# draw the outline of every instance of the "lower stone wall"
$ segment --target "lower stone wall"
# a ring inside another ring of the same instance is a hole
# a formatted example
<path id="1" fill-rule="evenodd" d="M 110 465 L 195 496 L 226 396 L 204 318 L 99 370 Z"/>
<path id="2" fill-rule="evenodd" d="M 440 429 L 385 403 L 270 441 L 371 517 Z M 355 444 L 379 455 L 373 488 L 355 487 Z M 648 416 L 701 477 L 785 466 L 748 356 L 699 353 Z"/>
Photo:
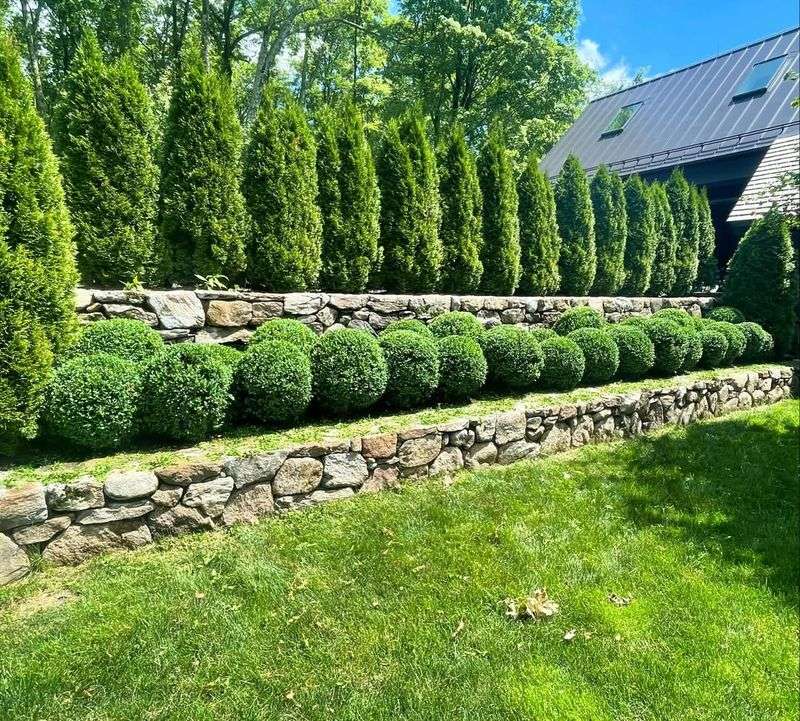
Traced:
<path id="1" fill-rule="evenodd" d="M 0 491 L 0 586 L 23 577 L 31 570 L 31 551 L 38 550 L 45 561 L 59 565 L 75 565 L 107 550 L 140 548 L 158 538 L 252 522 L 264 516 L 390 488 L 406 480 L 553 454 L 590 443 L 633 437 L 668 424 L 684 424 L 738 409 L 775 402 L 789 397 L 795 372 L 786 367 L 760 372 L 733 372 L 727 377 L 659 390 L 603 397 L 595 401 L 542 408 L 522 408 L 481 418 L 464 418 L 438 425 L 332 443 L 313 444 L 217 462 L 198 461 L 147 471 L 114 471 L 103 482 L 88 475 L 66 484 L 30 485 Z"/>
<path id="2" fill-rule="evenodd" d="M 319 333 L 333 327 L 352 327 L 377 333 L 395 319 L 416 318 L 425 321 L 447 311 L 466 311 L 474 314 L 487 326 L 503 323 L 530 326 L 549 326 L 569 307 L 583 305 L 594 307 L 613 323 L 631 315 L 647 315 L 665 307 L 683 308 L 696 315 L 712 306 L 715 300 L 709 296 L 673 298 L 581 297 L 515 297 L 423 295 L 296 293 L 282 294 L 230 291 L 179 290 L 167 291 L 139 291 L 79 289 L 76 293 L 76 307 L 80 318 L 85 322 L 118 317 L 138 319 L 157 329 L 166 340 L 192 340 L 205 343 L 245 342 L 257 326 L 272 318 L 285 317 L 302 321 Z"/>

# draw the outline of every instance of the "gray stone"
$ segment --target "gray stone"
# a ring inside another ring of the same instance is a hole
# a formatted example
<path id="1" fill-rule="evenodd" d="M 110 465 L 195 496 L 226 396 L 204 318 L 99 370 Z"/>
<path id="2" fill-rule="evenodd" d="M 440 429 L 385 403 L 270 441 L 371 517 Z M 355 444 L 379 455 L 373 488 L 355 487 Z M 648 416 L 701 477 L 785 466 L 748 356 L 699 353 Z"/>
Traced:
<path id="1" fill-rule="evenodd" d="M 148 500 L 139 500 L 126 503 L 109 503 L 106 507 L 92 509 L 82 512 L 76 517 L 76 523 L 83 525 L 105 524 L 119 521 L 124 521 L 142 517 L 154 509 L 154 505 Z"/>
<path id="2" fill-rule="evenodd" d="M 107 304 L 127 304 L 134 303 L 141 304 L 144 299 L 144 292 L 133 290 L 107 290 L 93 290 L 93 297 L 95 302 Z"/>
<path id="3" fill-rule="evenodd" d="M 403 442 L 398 451 L 398 456 L 401 467 L 408 468 L 426 465 L 432 462 L 438 455 L 442 448 L 441 435 L 437 432 L 418 438 L 413 439 Z"/>
<path id="4" fill-rule="evenodd" d="M 368 295 L 342 294 L 332 294 L 329 300 L 329 304 L 334 308 L 341 311 L 353 311 L 358 310 L 364 307 L 368 300 Z"/>
<path id="5" fill-rule="evenodd" d="M 556 423 L 544 435 L 541 442 L 541 454 L 548 455 L 568 450 L 571 446 L 571 433 L 569 427 L 563 423 Z"/>
<path id="6" fill-rule="evenodd" d="M 236 489 L 252 483 L 272 481 L 277 472 L 288 456 L 288 451 L 278 451 L 269 453 L 225 460 L 224 469 L 226 474 L 234 479 Z"/>
<path id="7" fill-rule="evenodd" d="M 79 312 L 84 310 L 93 303 L 93 293 L 91 289 L 75 288 L 74 293 L 75 309 Z"/>
<path id="8" fill-rule="evenodd" d="M 200 328 L 205 324 L 205 315 L 202 304 L 194 292 L 179 290 L 177 291 L 154 291 L 147 294 L 147 302 L 157 315 L 161 326 L 166 330 L 185 328 L 191 329 Z"/>
<path id="9" fill-rule="evenodd" d="M 323 327 L 330 327 L 335 323 L 338 317 L 337 311 L 327 305 L 316 314 L 317 321 L 322 324 Z"/>
<path id="10" fill-rule="evenodd" d="M 158 479 L 153 471 L 113 471 L 107 476 L 104 486 L 105 495 L 111 499 L 121 501 L 145 498 L 151 495 L 158 488 Z"/>
<path id="11" fill-rule="evenodd" d="M 206 323 L 213 326 L 228 327 L 239 327 L 249 325 L 253 316 L 253 310 L 252 305 L 248 302 L 240 300 L 211 300 L 206 310 Z"/>
<path id="12" fill-rule="evenodd" d="M 476 439 L 476 435 L 474 431 L 467 429 L 449 433 L 449 445 L 464 448 L 468 448 L 474 444 Z"/>
<path id="13" fill-rule="evenodd" d="M 272 513 L 274 509 L 274 502 L 270 483 L 261 483 L 247 486 L 239 490 L 234 490 L 223 512 L 222 521 L 225 526 L 241 523 L 253 524 L 261 518 Z"/>
<path id="14" fill-rule="evenodd" d="M 185 486 L 195 483 L 212 479 L 220 475 L 223 466 L 219 463 L 200 461 L 193 461 L 185 463 L 179 463 L 169 466 L 156 469 L 155 474 L 162 482 L 170 485 Z"/>
<path id="15" fill-rule="evenodd" d="M 450 311 L 451 307 L 451 297 L 448 295 L 424 295 L 422 296 L 412 296 L 409 300 L 409 309 L 414 312 L 416 317 L 424 320 Z"/>
<path id="16" fill-rule="evenodd" d="M 520 440 L 512 441 L 504 445 L 498 446 L 497 462 L 501 464 L 507 464 L 538 455 L 540 448 L 539 444 L 521 439 Z"/>
<path id="17" fill-rule="evenodd" d="M 359 453 L 349 452 L 347 453 L 333 453 L 326 456 L 324 460 L 323 479 L 324 488 L 358 487 L 368 478 L 369 473 L 365 459 Z"/>
<path id="18" fill-rule="evenodd" d="M 370 333 L 372 335 L 377 335 L 375 329 L 366 320 L 354 319 L 350 321 L 347 327 L 351 329 L 360 330 Z"/>
<path id="19" fill-rule="evenodd" d="M 57 565 L 77 565 L 95 556 L 110 551 L 138 548 L 153 541 L 149 528 L 139 521 L 124 521 L 107 525 L 72 525 L 44 549 L 42 556 L 45 561 Z"/>
<path id="20" fill-rule="evenodd" d="M 344 440 L 332 440 L 330 441 L 324 441 L 317 443 L 312 443 L 292 448 L 289 453 L 290 457 L 313 457 L 318 458 L 326 455 L 330 453 L 340 453 L 350 451 L 350 441 Z"/>
<path id="21" fill-rule="evenodd" d="M 284 313 L 291 315 L 298 315 L 303 316 L 315 314 L 328 303 L 329 297 L 327 294 L 312 293 L 290 293 L 285 295 L 284 300 Z"/>
<path id="22" fill-rule="evenodd" d="M 199 510 L 182 505 L 178 505 L 173 508 L 155 510 L 148 518 L 148 523 L 155 537 L 177 536 L 192 532 L 211 530 L 216 526 L 211 518 L 202 514 Z"/>
<path id="23" fill-rule="evenodd" d="M 48 541 L 71 525 L 72 521 L 69 516 L 58 516 L 49 519 L 43 523 L 20 528 L 13 532 L 12 535 L 15 542 L 20 545 L 29 545 L 33 544 L 44 543 Z"/>
<path id="24" fill-rule="evenodd" d="M 495 442 L 499 446 L 510 442 L 524 439 L 526 430 L 527 421 L 525 412 L 522 410 L 501 413 L 496 416 Z"/>
<path id="25" fill-rule="evenodd" d="M 251 325 L 260 325 L 270 319 L 282 316 L 283 312 L 283 305 L 282 301 L 263 301 L 252 303 L 252 310 Z"/>
<path id="26" fill-rule="evenodd" d="M 37 484 L 31 484 L 12 488 L 0 488 L 0 530 L 8 530 L 22 526 L 35 524 L 47 520 L 48 514 L 44 486 Z"/>
<path id="27" fill-rule="evenodd" d="M 100 507 L 104 504 L 103 484 L 96 480 L 93 476 L 87 475 L 80 477 L 73 481 L 65 484 L 59 483 L 46 486 L 46 498 L 48 507 L 51 511 L 74 512 Z"/>
<path id="28" fill-rule="evenodd" d="M 234 488 L 234 480 L 228 476 L 212 480 L 193 484 L 187 486 L 181 504 L 191 508 L 198 508 L 206 515 L 212 518 L 222 515 L 226 503 Z"/>
<path id="29" fill-rule="evenodd" d="M 317 505 L 327 502 L 341 500 L 353 497 L 355 493 L 351 487 L 329 490 L 317 490 L 311 493 L 305 494 L 283 496 L 275 498 L 275 505 L 277 509 L 283 511 L 296 510 Z"/>
<path id="30" fill-rule="evenodd" d="M 397 295 L 388 294 L 384 295 L 370 295 L 366 306 L 371 310 L 377 313 L 386 313 L 384 314 L 397 313 L 407 310 L 409 303 L 409 296 L 405 295 Z"/>
<path id="31" fill-rule="evenodd" d="M 247 343 L 253 335 L 252 329 L 244 327 L 240 328 L 227 328 L 208 326 L 198 331 L 195 337 L 195 342 L 199 344 Z"/>
<path id="32" fill-rule="evenodd" d="M 464 462 L 461 450 L 457 447 L 445 447 L 431 465 L 429 471 L 430 475 L 447 474 L 452 473 L 464 467 Z"/>
<path id="33" fill-rule="evenodd" d="M 104 306 L 105 314 L 110 318 L 126 318 L 140 321 L 151 327 L 157 326 L 159 322 L 157 315 L 147 311 L 140 307 L 131 305 L 121 304 L 109 304 Z"/>
<path id="34" fill-rule="evenodd" d="M 365 437 L 361 438 L 362 446 L 362 452 L 364 456 L 380 459 L 389 458 L 395 455 L 397 447 L 397 434 L 393 433 L 387 433 L 378 435 Z"/>
<path id="35" fill-rule="evenodd" d="M 183 489 L 179 486 L 160 485 L 159 487 L 149 499 L 157 508 L 172 508 L 179 503 L 183 494 Z"/>
<path id="36" fill-rule="evenodd" d="M 322 478 L 323 470 L 323 465 L 320 461 L 313 458 L 288 458 L 279 469 L 273 481 L 273 495 L 278 496 L 305 494 L 314 490 L 319 484 Z"/>
<path id="37" fill-rule="evenodd" d="M 0 587 L 22 578 L 29 573 L 31 567 L 30 560 L 26 552 L 16 544 L 7 536 L 0 532 Z"/>
<path id="38" fill-rule="evenodd" d="M 481 465 L 486 465 L 495 463 L 498 455 L 498 450 L 494 443 L 488 441 L 486 442 L 476 443 L 468 449 L 464 451 L 464 463 L 467 468 L 475 468 Z"/>
<path id="39" fill-rule="evenodd" d="M 481 443 L 491 441 L 493 441 L 496 428 L 496 418 L 492 416 L 484 419 L 478 423 L 475 428 L 476 442 Z"/>
<path id="40" fill-rule="evenodd" d="M 381 490 L 394 489 L 399 486 L 399 472 L 397 467 L 391 466 L 379 466 L 374 469 L 370 478 L 366 480 L 358 492 L 365 493 L 376 492 Z"/>
<path id="41" fill-rule="evenodd" d="M 437 425 L 437 430 L 442 433 L 452 434 L 462 431 L 468 428 L 469 424 L 469 419 L 465 418 L 459 418 Z"/>

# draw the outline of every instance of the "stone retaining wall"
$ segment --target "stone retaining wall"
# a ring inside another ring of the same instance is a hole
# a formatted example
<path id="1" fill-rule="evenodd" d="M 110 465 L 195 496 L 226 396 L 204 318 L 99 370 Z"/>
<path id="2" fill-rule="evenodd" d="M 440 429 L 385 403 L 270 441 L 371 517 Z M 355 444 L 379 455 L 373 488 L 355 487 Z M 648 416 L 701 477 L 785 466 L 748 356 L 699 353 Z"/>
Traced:
<path id="1" fill-rule="evenodd" d="M 683 424 L 737 409 L 776 402 L 789 396 L 794 372 L 778 366 L 768 372 L 732 372 L 725 378 L 631 394 L 608 396 L 589 402 L 542 408 L 522 408 L 481 418 L 463 418 L 439 425 L 331 443 L 314 444 L 217 462 L 195 461 L 148 471 L 113 471 L 102 481 L 87 475 L 67 484 L 31 485 L 0 490 L 0 586 L 23 577 L 31 570 L 30 550 L 38 549 L 47 563 L 73 566 L 107 550 L 140 548 L 158 538 L 252 522 L 265 515 L 395 487 L 400 481 L 557 453 L 586 444 L 636 436 L 666 424 Z"/>
<path id="2" fill-rule="evenodd" d="M 503 323 L 531 326 L 551 325 L 568 307 L 587 304 L 604 313 L 612 323 L 631 315 L 646 315 L 665 307 L 683 308 L 697 315 L 714 304 L 714 298 L 707 296 L 672 298 L 577 297 L 503 297 L 481 296 L 296 293 L 285 294 L 229 291 L 180 290 L 166 291 L 139 291 L 78 289 L 76 293 L 76 306 L 80 318 L 87 322 L 106 318 L 125 317 L 138 319 L 157 329 L 166 340 L 226 343 L 246 341 L 257 326 L 269 319 L 281 317 L 294 318 L 306 323 L 319 333 L 331 327 L 354 327 L 377 333 L 397 318 L 416 318 L 426 321 L 441 313 L 459 310 L 473 313 L 487 326 Z"/>

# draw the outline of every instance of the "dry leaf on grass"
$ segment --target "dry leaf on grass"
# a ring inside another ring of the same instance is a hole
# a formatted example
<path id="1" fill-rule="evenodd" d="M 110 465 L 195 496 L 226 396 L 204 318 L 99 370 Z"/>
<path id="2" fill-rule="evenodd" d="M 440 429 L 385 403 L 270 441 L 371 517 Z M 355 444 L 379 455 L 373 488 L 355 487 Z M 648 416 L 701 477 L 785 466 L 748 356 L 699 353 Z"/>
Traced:
<path id="1" fill-rule="evenodd" d="M 504 599 L 505 611 L 506 616 L 514 620 L 531 620 L 536 621 L 549 618 L 557 614 L 559 610 L 558 603 L 549 598 L 546 589 L 542 588 L 533 591 L 532 595 L 525 597 L 508 598 Z"/>
<path id="2" fill-rule="evenodd" d="M 563 641 L 569 642 L 573 641 L 575 638 L 577 633 L 575 629 L 571 629 L 567 631 L 566 631 L 563 637 Z"/>
<path id="3" fill-rule="evenodd" d="M 620 596 L 615 593 L 611 593 L 608 597 L 608 601 L 614 605 L 618 607 L 623 607 L 627 606 L 634 600 L 630 597 Z"/>

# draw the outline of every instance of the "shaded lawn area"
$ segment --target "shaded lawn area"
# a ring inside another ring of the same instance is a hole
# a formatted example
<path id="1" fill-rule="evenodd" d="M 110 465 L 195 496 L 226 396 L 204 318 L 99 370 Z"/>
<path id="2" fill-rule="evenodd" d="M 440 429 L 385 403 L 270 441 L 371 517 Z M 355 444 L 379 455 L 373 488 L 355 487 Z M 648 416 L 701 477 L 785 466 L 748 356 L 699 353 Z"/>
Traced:
<path id="1" fill-rule="evenodd" d="M 605 394 L 619 394 L 684 385 L 695 381 L 729 376 L 733 373 L 787 367 L 774 363 L 768 363 L 698 371 L 676 377 L 648 378 L 635 381 L 617 382 L 598 387 L 582 387 L 569 392 L 536 392 L 528 394 L 485 394 L 478 400 L 461 404 L 446 405 L 403 412 L 375 409 L 371 414 L 354 419 L 307 418 L 301 425 L 289 428 L 267 428 L 250 425 L 229 428 L 220 436 L 200 443 L 192 449 L 158 442 L 145 442 L 128 450 L 114 453 L 92 452 L 59 447 L 47 438 L 15 452 L 13 457 L 0 455 L 0 486 L 29 482 L 51 483 L 67 482 L 85 474 L 91 474 L 102 480 L 113 469 L 151 469 L 180 462 L 190 450 L 193 459 L 202 458 L 215 461 L 227 456 L 240 456 L 315 442 L 345 440 L 361 436 L 442 423 L 463 417 L 481 417 L 518 407 L 535 408 L 596 399 Z"/>
<path id="2" fill-rule="evenodd" d="M 38 719 L 95 721 L 117 719 L 412 721 L 608 720 L 795 720 L 798 715 L 798 401 L 787 402 L 623 443 L 588 447 L 553 458 L 456 476 L 452 487 L 436 480 L 219 533 L 164 542 L 152 549 L 102 558 L 78 569 L 48 569 L 23 584 L 0 590 L 0 717 L 18 721 Z M 525 624 L 506 619 L 498 601 L 544 585 L 562 609 L 549 623 Z M 626 608 L 608 602 L 611 592 L 634 598 Z M 562 639 L 569 628 L 578 632 L 571 644 Z M 54 599 L 67 592 L 73 595 L 54 608 Z"/>

